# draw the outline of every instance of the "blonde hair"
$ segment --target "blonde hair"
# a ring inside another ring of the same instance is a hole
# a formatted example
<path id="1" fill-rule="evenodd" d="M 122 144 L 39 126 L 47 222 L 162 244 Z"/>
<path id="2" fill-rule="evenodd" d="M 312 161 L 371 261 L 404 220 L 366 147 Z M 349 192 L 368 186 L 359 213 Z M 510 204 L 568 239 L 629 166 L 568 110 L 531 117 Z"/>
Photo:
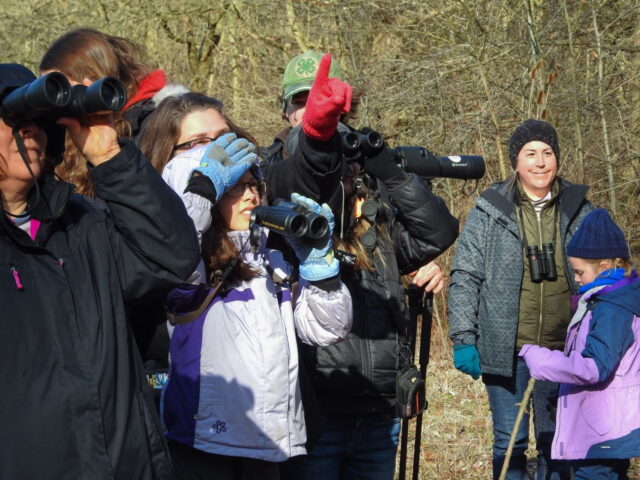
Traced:
<path id="1" fill-rule="evenodd" d="M 625 270 L 624 277 L 630 277 L 635 269 L 633 262 L 630 259 L 618 258 L 590 259 L 582 258 L 583 261 L 591 265 L 598 265 L 604 261 L 610 261 L 612 268 Z"/>

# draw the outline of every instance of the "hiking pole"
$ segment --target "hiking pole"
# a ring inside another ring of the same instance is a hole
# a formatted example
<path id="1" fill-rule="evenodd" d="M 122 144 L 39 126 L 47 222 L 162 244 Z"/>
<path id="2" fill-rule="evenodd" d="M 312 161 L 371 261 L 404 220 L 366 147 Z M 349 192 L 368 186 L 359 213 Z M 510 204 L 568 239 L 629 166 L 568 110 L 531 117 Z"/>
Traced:
<path id="1" fill-rule="evenodd" d="M 422 312 L 422 319 L 420 341 L 419 362 L 421 377 L 426 380 L 426 374 L 430 356 L 431 331 L 432 327 L 433 309 L 433 295 L 430 291 L 423 299 Z M 414 447 L 413 470 L 412 480 L 419 480 L 419 472 L 421 456 L 420 453 L 421 443 L 422 424 L 424 409 L 418 414 L 415 432 Z M 427 400 L 425 398 L 425 411 L 428 406 Z"/>
<path id="2" fill-rule="evenodd" d="M 499 478 L 499 480 L 505 480 L 517 433 L 518 430 L 526 409 L 527 409 L 533 390 L 535 384 L 535 380 L 532 376 L 529 380 L 527 387 L 523 395 L 523 397 L 515 422 L 511 435 L 508 447 L 506 452 L 504 461 Z"/>
<path id="3" fill-rule="evenodd" d="M 410 341 L 410 349 L 411 359 L 415 358 L 415 353 L 416 335 L 418 318 L 422 311 L 424 291 L 421 288 L 411 285 L 406 291 L 409 310 L 409 324 L 405 330 L 406 334 Z M 409 424 L 409 419 L 402 419 L 402 426 L 400 443 L 399 480 L 405 480 L 406 472 L 406 466 Z"/>

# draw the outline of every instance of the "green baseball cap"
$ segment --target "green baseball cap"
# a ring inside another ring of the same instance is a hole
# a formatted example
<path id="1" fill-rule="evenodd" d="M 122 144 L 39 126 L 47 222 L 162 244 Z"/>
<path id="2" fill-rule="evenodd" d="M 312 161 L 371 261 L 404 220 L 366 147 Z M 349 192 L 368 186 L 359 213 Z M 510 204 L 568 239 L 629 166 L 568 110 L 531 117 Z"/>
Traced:
<path id="1" fill-rule="evenodd" d="M 283 93 L 282 101 L 285 105 L 297 93 L 310 90 L 316 75 L 323 54 L 312 50 L 308 50 L 302 54 L 295 57 L 289 61 L 285 69 L 282 85 Z M 335 77 L 342 80 L 343 76 L 342 72 L 337 61 L 333 57 L 329 73 L 329 77 Z"/>

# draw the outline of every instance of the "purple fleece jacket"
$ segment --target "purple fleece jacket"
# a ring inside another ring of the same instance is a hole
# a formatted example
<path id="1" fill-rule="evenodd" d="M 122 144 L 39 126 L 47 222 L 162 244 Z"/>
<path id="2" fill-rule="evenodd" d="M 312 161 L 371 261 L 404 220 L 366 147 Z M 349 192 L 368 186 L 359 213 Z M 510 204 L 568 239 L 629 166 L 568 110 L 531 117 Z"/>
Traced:
<path id="1" fill-rule="evenodd" d="M 586 292 L 580 300 L 578 309 L 570 324 L 564 352 L 551 350 L 534 345 L 524 345 L 519 354 L 526 362 L 534 378 L 561 383 L 559 394 L 556 427 L 552 449 L 552 459 L 628 458 L 640 455 L 640 341 L 640 282 L 637 278 L 626 279 L 608 287 L 597 287 Z"/>

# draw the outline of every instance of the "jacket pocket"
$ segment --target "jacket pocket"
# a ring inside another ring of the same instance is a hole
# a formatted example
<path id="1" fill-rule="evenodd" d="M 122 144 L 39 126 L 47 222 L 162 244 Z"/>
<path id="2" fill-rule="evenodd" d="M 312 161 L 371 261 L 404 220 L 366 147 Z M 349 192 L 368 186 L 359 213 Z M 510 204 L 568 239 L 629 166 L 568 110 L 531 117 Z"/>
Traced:
<path id="1" fill-rule="evenodd" d="M 596 433 L 601 436 L 606 435 L 611 429 L 611 419 L 616 407 L 609 397 L 598 392 L 593 392 L 586 395 L 580 407 L 580 411 L 586 424 Z"/>

